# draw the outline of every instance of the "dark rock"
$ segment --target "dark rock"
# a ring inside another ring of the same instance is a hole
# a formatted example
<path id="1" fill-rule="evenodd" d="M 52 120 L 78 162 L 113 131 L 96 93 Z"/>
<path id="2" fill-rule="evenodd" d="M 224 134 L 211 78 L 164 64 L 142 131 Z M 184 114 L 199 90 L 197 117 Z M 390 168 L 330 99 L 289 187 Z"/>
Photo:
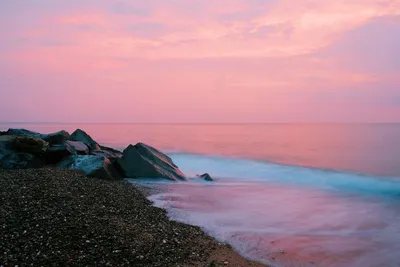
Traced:
<path id="1" fill-rule="evenodd" d="M 51 145 L 57 145 L 65 143 L 66 141 L 70 139 L 70 134 L 67 132 L 63 130 L 58 132 L 47 134 L 43 134 L 42 133 L 41 138 L 46 141 Z"/>
<path id="2" fill-rule="evenodd" d="M 89 153 L 92 155 L 103 156 L 108 158 L 111 159 L 118 159 L 122 157 L 122 152 L 114 149 L 112 148 L 107 147 L 103 146 L 100 146 L 101 150 L 94 150 Z"/>
<path id="3" fill-rule="evenodd" d="M 68 141 L 70 137 L 69 133 L 63 130 L 58 132 L 47 134 L 43 134 L 36 132 L 24 129 L 16 129 L 10 128 L 6 133 L 7 135 L 20 136 L 24 136 L 31 137 L 40 138 L 47 142 L 51 145 L 59 144 L 63 144 L 67 139 Z"/>
<path id="4" fill-rule="evenodd" d="M 24 129 L 15 129 L 11 128 L 5 133 L 8 135 L 19 136 L 23 136 L 32 137 L 41 138 L 41 134 L 37 132 L 32 131 Z"/>
<path id="5" fill-rule="evenodd" d="M 39 138 L 27 136 L 18 136 L 13 139 L 12 144 L 14 150 L 18 152 L 28 153 L 35 154 L 37 155 L 42 154 L 46 151 L 48 147 L 48 143 L 43 140 Z"/>
<path id="6" fill-rule="evenodd" d="M 99 150 L 101 149 L 98 143 L 84 131 L 80 129 L 78 129 L 70 135 L 70 140 L 74 141 L 78 141 L 82 142 L 88 146 L 91 150 Z"/>
<path id="7" fill-rule="evenodd" d="M 65 144 L 70 147 L 73 147 L 76 152 L 76 154 L 83 155 L 88 155 L 89 153 L 89 147 L 85 144 L 83 142 L 77 141 L 66 141 Z"/>
<path id="8" fill-rule="evenodd" d="M 58 163 L 67 157 L 73 155 L 77 155 L 75 147 L 68 144 L 61 144 L 59 145 L 54 145 L 48 148 L 45 154 L 45 159 L 48 164 L 54 164 Z"/>
<path id="9" fill-rule="evenodd" d="M 108 158 L 91 155 L 73 155 L 60 162 L 57 166 L 61 168 L 65 168 L 69 169 L 78 170 L 82 172 L 86 175 L 92 177 L 110 180 L 120 179 L 121 177 L 114 167 L 111 162 Z"/>
<path id="10" fill-rule="evenodd" d="M 0 136 L 0 159 L 5 156 L 9 154 L 13 153 L 13 146 L 12 148 L 13 140 L 16 138 L 13 136 L 5 135 L 1 135 L 3 136 Z"/>
<path id="11" fill-rule="evenodd" d="M 3 169 L 21 169 L 36 168 L 40 168 L 44 166 L 44 162 L 40 159 L 34 155 L 27 153 L 11 153 L 1 157 L 0 162 L 0 168 Z"/>
<path id="12" fill-rule="evenodd" d="M 208 173 L 204 173 L 206 174 L 199 175 L 199 177 L 207 181 L 214 181 L 214 180 Z"/>
<path id="13" fill-rule="evenodd" d="M 172 180 L 186 180 L 185 176 L 172 161 L 169 157 L 154 148 L 149 146 L 142 143 L 139 143 L 134 146 L 132 145 L 128 146 L 123 152 L 123 155 L 117 162 L 126 177 L 133 178 L 166 178 Z"/>

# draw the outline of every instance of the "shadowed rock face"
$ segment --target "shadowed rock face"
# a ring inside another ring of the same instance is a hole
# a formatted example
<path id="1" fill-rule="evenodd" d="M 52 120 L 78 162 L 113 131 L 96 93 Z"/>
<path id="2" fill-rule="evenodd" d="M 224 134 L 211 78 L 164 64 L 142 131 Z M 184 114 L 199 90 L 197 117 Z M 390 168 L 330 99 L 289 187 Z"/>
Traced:
<path id="1" fill-rule="evenodd" d="M 131 145 L 126 148 L 123 152 L 123 156 L 117 161 L 120 168 L 124 173 L 125 177 L 132 178 L 164 178 L 172 180 L 186 180 L 185 176 L 172 161 L 169 157 L 154 148 L 142 143 L 135 144 L 135 146 Z"/>
<path id="2" fill-rule="evenodd" d="M 111 162 L 108 158 L 90 155 L 74 155 L 67 158 L 61 162 L 57 165 L 58 167 L 82 171 L 82 172 L 88 176 L 93 177 L 110 180 L 114 180 L 120 178 L 120 176 L 114 168 Z"/>
<path id="3" fill-rule="evenodd" d="M 18 152 L 28 153 L 35 154 L 42 154 L 46 151 L 48 147 L 48 143 L 43 140 L 39 138 L 27 136 L 18 136 L 13 139 L 12 144 L 14 150 Z"/>
<path id="4" fill-rule="evenodd" d="M 58 163 L 67 157 L 73 155 L 77 155 L 76 151 L 74 147 L 69 145 L 70 144 L 61 144 L 59 145 L 54 145 L 48 148 L 44 156 L 45 160 L 48 164 L 56 164 Z"/>
<path id="5" fill-rule="evenodd" d="M 78 129 L 70 135 L 70 140 L 75 141 L 79 141 L 83 143 L 89 147 L 91 151 L 92 150 L 101 150 L 101 149 L 98 143 L 90 136 L 87 133 L 80 129 Z"/>
<path id="6" fill-rule="evenodd" d="M 44 163 L 41 159 L 34 155 L 27 153 L 12 153 L 4 156 L 0 158 L 0 168 L 3 169 L 22 169 L 35 168 L 39 168 L 44 167 Z"/>

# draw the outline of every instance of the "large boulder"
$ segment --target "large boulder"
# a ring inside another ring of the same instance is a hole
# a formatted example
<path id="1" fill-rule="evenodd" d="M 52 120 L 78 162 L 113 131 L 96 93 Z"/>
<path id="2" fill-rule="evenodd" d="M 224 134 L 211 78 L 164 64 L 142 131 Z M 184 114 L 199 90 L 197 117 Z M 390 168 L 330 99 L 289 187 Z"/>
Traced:
<path id="1" fill-rule="evenodd" d="M 118 159 L 122 157 L 122 152 L 115 149 L 103 146 L 100 146 L 101 150 L 94 150 L 89 153 L 92 155 L 103 156 L 108 158 L 111 159 Z"/>
<path id="2" fill-rule="evenodd" d="M 118 164 L 120 168 L 124 173 L 125 177 L 132 178 L 164 178 L 172 180 L 186 180 L 185 176 L 172 161 L 169 157 L 152 147 L 142 143 L 139 143 L 134 146 L 130 145 L 124 150 L 121 158 L 117 160 Z"/>
<path id="3" fill-rule="evenodd" d="M 10 128 L 6 133 L 6 135 L 20 136 L 35 137 L 40 138 L 41 136 L 41 134 L 37 132 L 32 131 L 25 129 L 18 129 Z"/>
<path id="4" fill-rule="evenodd" d="M 38 157 L 34 155 L 27 153 L 10 153 L 5 155 L 0 158 L 0 168 L 3 169 L 21 169 L 36 168 L 40 168 L 44 166 L 44 162 Z"/>
<path id="5" fill-rule="evenodd" d="M 70 134 L 67 132 L 63 130 L 58 132 L 47 134 L 43 134 L 42 133 L 41 138 L 46 141 L 51 145 L 56 145 L 63 144 L 68 140 L 70 139 Z"/>
<path id="6" fill-rule="evenodd" d="M 65 143 L 66 144 L 55 145 L 51 146 L 47 149 L 45 154 L 44 157 L 47 163 L 50 164 L 56 164 L 58 163 L 67 157 L 78 154 L 76 152 L 76 151 L 75 147 Z"/>
<path id="7" fill-rule="evenodd" d="M 41 155 L 46 151 L 48 147 L 48 143 L 45 141 L 39 138 L 27 136 L 16 136 L 12 141 L 12 145 L 13 149 L 17 152 L 28 153 L 32 154 Z"/>
<path id="8" fill-rule="evenodd" d="M 120 179 L 121 176 L 116 170 L 109 159 L 102 157 L 91 155 L 73 155 L 60 162 L 57 166 L 61 168 L 66 168 L 76 170 L 82 171 L 85 175 L 92 177 L 110 180 Z"/>
<path id="9" fill-rule="evenodd" d="M 85 144 L 83 142 L 77 141 L 66 141 L 65 144 L 66 146 L 73 147 L 76 152 L 76 154 L 83 155 L 88 155 L 89 153 L 89 147 Z"/>
<path id="10" fill-rule="evenodd" d="M 69 133 L 63 130 L 58 132 L 47 134 L 43 134 L 25 129 L 16 129 L 10 128 L 6 133 L 7 135 L 31 137 L 40 138 L 47 142 L 51 145 L 62 144 L 66 141 L 69 140 L 70 136 Z"/>
<path id="11" fill-rule="evenodd" d="M 80 129 L 78 129 L 70 135 L 70 140 L 75 141 L 79 141 L 87 145 L 90 149 L 91 150 L 101 150 L 100 145 L 90 136 L 87 133 Z"/>

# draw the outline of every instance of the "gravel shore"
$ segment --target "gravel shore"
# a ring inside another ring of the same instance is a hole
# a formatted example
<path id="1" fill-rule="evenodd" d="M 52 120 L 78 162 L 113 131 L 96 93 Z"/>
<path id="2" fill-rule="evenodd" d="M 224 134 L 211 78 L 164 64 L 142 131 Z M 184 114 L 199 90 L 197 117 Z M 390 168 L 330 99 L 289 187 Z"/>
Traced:
<path id="1" fill-rule="evenodd" d="M 227 246 L 221 245 L 203 232 L 200 228 L 168 220 L 165 211 L 152 206 L 141 191 L 131 184 L 120 181 L 107 181 L 87 177 L 75 171 L 50 168 L 44 169 L 12 170 L 0 170 L 0 266 L 136 266 L 264 266 L 244 259 Z"/>

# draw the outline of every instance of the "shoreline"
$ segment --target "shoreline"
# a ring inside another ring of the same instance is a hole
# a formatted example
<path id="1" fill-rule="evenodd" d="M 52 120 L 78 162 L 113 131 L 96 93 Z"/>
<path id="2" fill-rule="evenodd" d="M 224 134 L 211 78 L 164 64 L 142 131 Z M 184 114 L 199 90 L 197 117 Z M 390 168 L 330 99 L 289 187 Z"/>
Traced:
<path id="1" fill-rule="evenodd" d="M 221 244 L 198 227 L 170 220 L 165 210 L 153 206 L 147 198 L 146 193 L 134 184 L 123 181 L 109 181 L 86 177 L 77 171 L 53 168 L 36 169 L 0 170 L 0 197 L 2 201 L 0 208 L 1 213 L 0 220 L 0 265 L 7 266 L 176 266 L 266 266 L 260 263 L 250 261 L 242 257 L 228 245 Z"/>

